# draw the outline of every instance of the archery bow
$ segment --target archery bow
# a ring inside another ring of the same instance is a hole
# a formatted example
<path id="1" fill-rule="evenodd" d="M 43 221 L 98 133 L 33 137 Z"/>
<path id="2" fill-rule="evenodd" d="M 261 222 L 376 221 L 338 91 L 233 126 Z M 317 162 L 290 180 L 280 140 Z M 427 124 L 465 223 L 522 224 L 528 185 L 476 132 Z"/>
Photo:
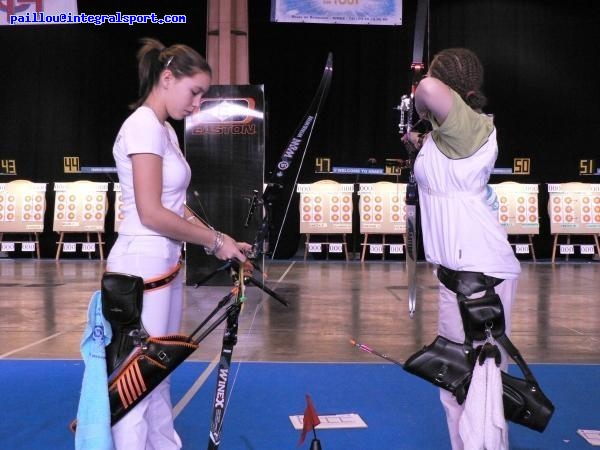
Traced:
<path id="1" fill-rule="evenodd" d="M 418 151 L 409 139 L 403 139 L 408 155 L 408 161 L 407 166 L 410 172 L 406 190 L 406 262 L 408 282 L 408 296 L 409 316 L 413 318 L 416 308 L 417 292 L 417 280 L 416 265 L 418 254 L 418 189 L 413 168 L 414 160 Z M 414 93 L 421 78 L 424 67 L 423 58 L 424 35 L 428 10 L 428 0 L 419 0 L 417 7 L 413 53 L 413 61 L 411 65 L 413 76 L 410 95 L 402 95 L 401 103 L 397 108 L 400 112 L 399 132 L 408 138 L 413 127 Z"/>
<path id="2" fill-rule="evenodd" d="M 276 236 L 271 255 L 274 259 L 279 244 L 300 173 L 315 123 L 322 105 L 327 96 L 331 82 L 333 67 L 333 55 L 329 53 L 320 83 L 308 109 L 292 137 L 285 148 L 275 168 L 270 174 L 268 182 L 263 194 L 264 205 L 268 216 L 272 218 L 272 209 L 279 192 L 288 184 L 293 175 L 294 164 L 298 163 L 288 199 L 284 211 L 283 217 Z M 274 228 L 272 223 L 269 228 Z"/>

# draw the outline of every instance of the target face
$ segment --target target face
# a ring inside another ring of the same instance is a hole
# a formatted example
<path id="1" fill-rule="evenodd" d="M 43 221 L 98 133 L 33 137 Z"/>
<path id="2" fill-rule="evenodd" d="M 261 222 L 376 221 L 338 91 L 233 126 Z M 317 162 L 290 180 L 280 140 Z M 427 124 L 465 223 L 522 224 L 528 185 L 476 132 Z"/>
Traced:
<path id="1" fill-rule="evenodd" d="M 299 184 L 297 190 L 300 194 L 300 233 L 309 234 L 344 234 L 352 232 L 352 224 L 353 208 L 352 197 L 354 186 L 350 184 L 342 184 L 329 180 L 324 180 L 310 184 Z"/>
<path id="2" fill-rule="evenodd" d="M 124 219 L 123 202 L 121 188 L 119 183 L 115 183 L 113 188 L 115 193 L 114 216 L 114 228 L 115 232 L 118 232 L 121 223 Z"/>
<path id="3" fill-rule="evenodd" d="M 46 187 L 46 183 L 35 183 L 25 180 L 16 180 L 9 183 L 0 183 L 0 232 L 42 232 L 44 227 L 44 215 L 46 207 L 45 195 Z"/>
<path id="4" fill-rule="evenodd" d="M 600 233 L 600 184 L 590 184 L 574 182 L 573 183 L 553 184 L 548 184 L 549 199 L 548 206 L 552 234 L 595 234 Z"/>
<path id="5" fill-rule="evenodd" d="M 377 183 L 366 183 L 360 184 L 359 193 L 360 233 L 395 234 L 404 234 L 406 230 L 406 207 L 405 202 L 406 188 L 406 184 L 386 182 L 379 182 Z"/>
<path id="6" fill-rule="evenodd" d="M 489 184 L 497 195 L 498 203 L 498 218 L 500 222 L 506 230 L 508 234 L 539 234 L 539 209 L 538 198 L 539 190 L 537 184 L 524 184 L 513 182 L 505 182 L 498 184 Z"/>
<path id="7" fill-rule="evenodd" d="M 53 230 L 57 232 L 104 232 L 105 220 L 107 209 L 107 197 L 108 183 L 97 183 L 86 181 L 78 181 L 71 183 L 55 183 L 55 197 L 54 220 Z"/>

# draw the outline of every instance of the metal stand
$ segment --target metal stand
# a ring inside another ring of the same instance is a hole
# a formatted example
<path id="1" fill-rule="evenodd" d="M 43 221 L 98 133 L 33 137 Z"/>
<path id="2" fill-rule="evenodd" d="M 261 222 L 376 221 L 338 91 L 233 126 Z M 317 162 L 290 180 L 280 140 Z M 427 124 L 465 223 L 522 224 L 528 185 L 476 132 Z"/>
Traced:
<path id="1" fill-rule="evenodd" d="M 319 440 L 317 438 L 313 438 L 313 439 L 311 442 L 310 450 L 322 450 L 322 447 Z"/>

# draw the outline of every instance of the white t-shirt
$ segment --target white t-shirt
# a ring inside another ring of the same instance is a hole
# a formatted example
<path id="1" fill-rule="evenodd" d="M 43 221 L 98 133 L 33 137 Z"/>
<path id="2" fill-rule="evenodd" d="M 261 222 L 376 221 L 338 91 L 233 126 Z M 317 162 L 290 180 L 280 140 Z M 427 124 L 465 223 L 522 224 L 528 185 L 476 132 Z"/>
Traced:
<path id="1" fill-rule="evenodd" d="M 124 122 L 117 136 L 113 149 L 113 154 L 116 164 L 122 195 L 124 218 L 119 227 L 119 234 L 128 235 L 159 235 L 156 232 L 142 225 L 136 207 L 133 186 L 132 164 L 130 155 L 140 153 L 149 153 L 158 155 L 163 159 L 162 184 L 162 203 L 164 207 L 183 217 L 186 193 L 191 177 L 191 170 L 180 149 L 175 131 L 169 123 L 162 124 L 151 109 L 145 106 L 141 106 L 132 113 Z"/>
<path id="2" fill-rule="evenodd" d="M 434 129 L 425 141 L 415 160 L 414 170 L 419 189 L 419 199 L 425 256 L 428 261 L 455 270 L 482 272 L 488 275 L 504 279 L 516 279 L 520 271 L 520 265 L 507 239 L 507 233 L 500 223 L 487 185 L 498 154 L 495 129 L 489 117 L 474 113 L 455 92 L 451 112 L 441 126 L 432 121 Z M 473 142 L 473 130 L 488 129 L 488 135 L 479 134 L 478 142 Z M 461 153 L 457 147 L 465 137 L 469 147 Z M 450 143 L 453 150 L 441 150 L 436 141 L 442 145 Z"/>

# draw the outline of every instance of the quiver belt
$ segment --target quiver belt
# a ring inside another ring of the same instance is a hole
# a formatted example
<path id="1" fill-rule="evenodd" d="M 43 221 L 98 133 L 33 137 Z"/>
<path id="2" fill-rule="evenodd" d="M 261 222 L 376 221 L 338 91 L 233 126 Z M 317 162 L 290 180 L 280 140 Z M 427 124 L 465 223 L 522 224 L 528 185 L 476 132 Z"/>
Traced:
<path id="1" fill-rule="evenodd" d="M 499 297 L 495 292 L 494 287 L 504 281 L 478 272 L 454 271 L 439 265 L 437 272 L 438 279 L 450 290 L 456 293 L 465 335 L 465 343 L 471 346 L 473 341 L 484 341 L 487 337 L 487 333 L 491 331 L 492 337 L 497 338 L 505 334 L 505 319 L 503 306 Z M 484 296 L 476 298 L 469 298 L 471 295 L 485 290 Z"/>
<path id="2" fill-rule="evenodd" d="M 449 289 L 456 293 L 465 335 L 465 343 L 457 343 L 438 336 L 435 341 L 410 357 L 404 364 L 405 370 L 453 393 L 460 405 L 464 402 L 472 376 L 473 369 L 476 362 L 476 352 L 473 348 L 473 341 L 483 341 L 492 336 L 505 349 L 521 370 L 525 379 L 517 378 L 502 371 L 503 398 L 504 414 L 506 419 L 540 432 L 544 431 L 554 411 L 553 403 L 545 396 L 533 374 L 517 349 L 506 335 L 504 311 L 501 300 L 493 288 L 504 280 L 476 272 L 459 272 L 440 266 L 437 271 L 439 280 Z M 469 295 L 485 291 L 483 296 L 471 299 Z"/>
<path id="3" fill-rule="evenodd" d="M 140 346 L 142 340 L 148 337 L 141 321 L 144 291 L 155 289 L 165 286 L 176 278 L 181 267 L 178 263 L 167 275 L 156 279 L 145 281 L 141 277 L 129 274 L 113 272 L 105 272 L 101 280 L 102 312 L 105 319 L 111 324 L 112 334 L 111 342 L 106 348 L 106 354 L 107 372 L 109 376 L 123 363 L 136 347 Z"/>
<path id="4" fill-rule="evenodd" d="M 189 336 L 177 335 L 159 337 L 150 337 L 143 341 L 141 346 L 136 349 L 117 371 L 109 378 L 109 397 L 111 413 L 111 425 L 115 424 L 157 386 L 187 358 L 198 348 L 199 344 L 190 340 Z"/>
<path id="5" fill-rule="evenodd" d="M 141 277 L 122 273 L 105 272 L 101 281 L 102 309 L 103 317 L 111 324 L 112 334 L 111 342 L 106 348 L 106 354 L 107 372 L 110 376 L 117 367 L 119 367 L 136 346 L 139 346 L 141 338 L 146 337 L 141 324 L 141 316 L 144 286 L 144 281 Z"/>

